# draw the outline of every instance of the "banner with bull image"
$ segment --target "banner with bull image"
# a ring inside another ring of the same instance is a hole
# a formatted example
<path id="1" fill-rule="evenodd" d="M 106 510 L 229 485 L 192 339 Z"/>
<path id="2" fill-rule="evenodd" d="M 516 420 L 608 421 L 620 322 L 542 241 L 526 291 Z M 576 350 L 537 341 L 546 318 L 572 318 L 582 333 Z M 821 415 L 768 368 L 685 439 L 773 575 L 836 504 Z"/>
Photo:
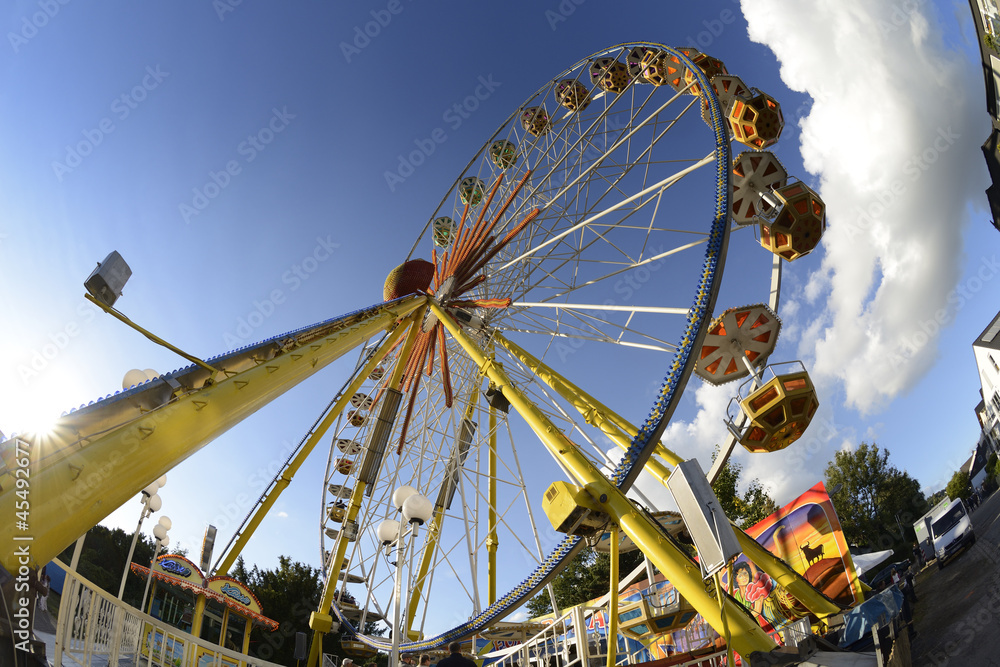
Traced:
<path id="1" fill-rule="evenodd" d="M 824 485 L 821 481 L 787 505 L 745 531 L 769 551 L 782 559 L 828 597 L 842 604 L 852 605 L 863 600 L 863 595 L 840 524 Z M 742 554 L 729 571 L 722 575 L 723 586 L 735 599 L 746 607 L 768 633 L 781 644 L 780 629 L 809 614 L 804 606 Z M 729 581 L 730 571 L 736 586 Z"/>

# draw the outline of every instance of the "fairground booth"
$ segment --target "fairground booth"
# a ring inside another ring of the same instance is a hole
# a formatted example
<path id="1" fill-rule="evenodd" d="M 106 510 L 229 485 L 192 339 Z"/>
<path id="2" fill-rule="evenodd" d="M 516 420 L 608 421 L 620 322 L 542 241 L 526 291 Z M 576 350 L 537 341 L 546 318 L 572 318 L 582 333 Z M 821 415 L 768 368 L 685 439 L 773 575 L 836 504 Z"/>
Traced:
<path id="1" fill-rule="evenodd" d="M 180 555 L 166 554 L 158 557 L 152 569 L 152 592 L 145 612 L 164 622 L 213 644 L 246 654 L 248 650 L 252 625 L 257 624 L 272 631 L 278 628 L 278 622 L 263 616 L 261 606 L 254 594 L 243 584 L 229 577 L 221 576 L 206 578 L 194 563 Z M 153 629 L 148 623 L 143 633 L 142 654 L 148 656 L 148 647 L 153 646 L 154 658 L 163 656 L 164 652 L 178 656 L 183 655 L 184 647 L 180 640 L 171 640 L 171 646 L 162 646 L 163 638 L 160 633 L 153 637 Z M 151 575 L 149 568 L 133 563 L 130 567 L 134 573 L 145 578 Z M 200 654 L 196 659 L 196 665 L 201 662 Z"/>

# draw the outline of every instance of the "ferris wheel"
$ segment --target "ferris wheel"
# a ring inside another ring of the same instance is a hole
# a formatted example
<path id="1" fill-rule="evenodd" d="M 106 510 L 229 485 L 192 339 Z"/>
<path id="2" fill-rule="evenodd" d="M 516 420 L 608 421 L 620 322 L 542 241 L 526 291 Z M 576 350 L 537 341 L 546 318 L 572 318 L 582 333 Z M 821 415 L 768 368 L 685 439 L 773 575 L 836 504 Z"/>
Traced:
<path id="1" fill-rule="evenodd" d="M 393 333 L 364 347 L 358 361 L 349 405 L 332 429 L 318 529 L 331 610 L 353 636 L 344 645 L 360 654 L 389 646 L 389 638 L 364 634 L 372 623 L 385 622 L 405 651 L 426 650 L 492 627 L 542 590 L 600 524 L 600 511 L 582 510 L 558 526 L 546 510 L 559 492 L 580 493 L 580 468 L 590 466 L 623 492 L 629 492 L 648 458 L 659 455 L 672 464 L 689 455 L 665 451 L 659 441 L 693 374 L 714 385 L 738 380 L 727 451 L 738 442 L 752 452 L 782 449 L 801 435 L 818 404 L 806 373 L 763 375 L 780 329 L 777 310 L 782 265 L 814 250 L 826 225 L 822 200 L 803 183 L 793 180 L 767 148 L 777 141 L 783 125 L 779 103 L 730 74 L 721 62 L 694 49 L 632 42 L 592 54 L 552 78 L 521 104 L 476 153 L 426 221 L 409 256 L 385 281 L 386 302 L 417 292 L 429 295 L 428 304 L 400 321 Z M 385 520 L 401 520 L 399 488 L 427 498 L 427 519 L 386 533 Z M 632 492 L 629 497 L 648 508 L 649 500 Z M 732 141 L 745 149 L 734 160 Z M 403 608 L 397 629 L 392 610 Z"/>

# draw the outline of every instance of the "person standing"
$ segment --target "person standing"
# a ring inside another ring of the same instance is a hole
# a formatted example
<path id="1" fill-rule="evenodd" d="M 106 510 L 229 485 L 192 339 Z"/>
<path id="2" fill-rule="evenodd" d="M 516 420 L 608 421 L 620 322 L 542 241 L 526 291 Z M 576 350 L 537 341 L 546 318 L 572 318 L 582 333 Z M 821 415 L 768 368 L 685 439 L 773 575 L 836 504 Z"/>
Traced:
<path id="1" fill-rule="evenodd" d="M 450 642 L 449 647 L 450 655 L 437 663 L 437 667 L 478 667 L 474 661 L 461 654 L 461 642 Z"/>
<path id="2" fill-rule="evenodd" d="M 38 584 L 37 594 L 38 598 L 37 605 L 39 610 L 43 611 L 47 611 L 47 600 L 50 590 L 50 584 L 51 580 L 47 572 L 47 566 L 42 568 L 42 569 Z"/>
<path id="3" fill-rule="evenodd" d="M 431 659 L 430 655 L 426 654 L 422 654 L 419 658 L 418 667 L 431 667 Z"/>

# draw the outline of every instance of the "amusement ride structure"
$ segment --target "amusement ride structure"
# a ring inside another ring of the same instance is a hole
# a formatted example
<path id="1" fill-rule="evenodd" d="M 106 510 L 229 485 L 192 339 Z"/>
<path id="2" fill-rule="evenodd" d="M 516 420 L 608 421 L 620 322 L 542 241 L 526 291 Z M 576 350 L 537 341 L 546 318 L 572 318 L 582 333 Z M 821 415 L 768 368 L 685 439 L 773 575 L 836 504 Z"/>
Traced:
<path id="1" fill-rule="evenodd" d="M 769 364 L 782 325 L 777 317 L 782 266 L 815 249 L 825 228 L 824 202 L 805 183 L 791 179 L 770 149 L 783 131 L 779 102 L 730 73 L 722 62 L 695 50 L 642 42 L 616 46 L 579 61 L 538 88 L 485 142 L 429 216 L 408 257 L 388 275 L 382 303 L 274 337 L 148 380 L 68 413 L 46 437 L 21 436 L 31 451 L 32 566 L 42 566 L 156 478 L 285 391 L 352 351 L 359 356 L 354 370 L 206 574 L 225 576 L 267 512 L 317 445 L 330 446 L 317 527 L 325 584 L 321 607 L 312 613 L 310 667 L 318 664 L 323 633 L 346 631 L 344 646 L 362 655 L 392 648 L 391 639 L 365 634 L 366 625 L 393 618 L 393 606 L 402 606 L 401 624 L 391 631 L 403 651 L 423 651 L 489 632 L 541 591 L 582 547 L 620 529 L 695 610 L 743 656 L 772 650 L 776 643 L 738 601 L 713 583 L 662 519 L 663 508 L 633 487 L 643 469 L 663 484 L 686 455 L 663 447 L 660 440 L 691 381 L 732 387 L 727 440 L 708 477 L 713 480 L 737 444 L 754 453 L 776 452 L 800 438 L 819 404 L 805 368 Z M 815 624 L 843 609 L 737 528 L 734 533 L 745 555 L 807 608 Z M 384 520 L 400 518 L 391 496 L 400 486 L 411 486 L 434 505 L 424 528 L 397 545 L 376 529 Z M 1 526 L 4 567 L 17 570 L 16 547 L 27 532 L 6 521 Z M 0 513 L 15 515 L 13 474 L 0 478 Z M 543 545 L 545 520 L 565 536 Z M 111 312 L 114 297 L 97 293 L 90 298 Z M 403 571 L 401 592 L 393 593 L 396 572 Z"/>

